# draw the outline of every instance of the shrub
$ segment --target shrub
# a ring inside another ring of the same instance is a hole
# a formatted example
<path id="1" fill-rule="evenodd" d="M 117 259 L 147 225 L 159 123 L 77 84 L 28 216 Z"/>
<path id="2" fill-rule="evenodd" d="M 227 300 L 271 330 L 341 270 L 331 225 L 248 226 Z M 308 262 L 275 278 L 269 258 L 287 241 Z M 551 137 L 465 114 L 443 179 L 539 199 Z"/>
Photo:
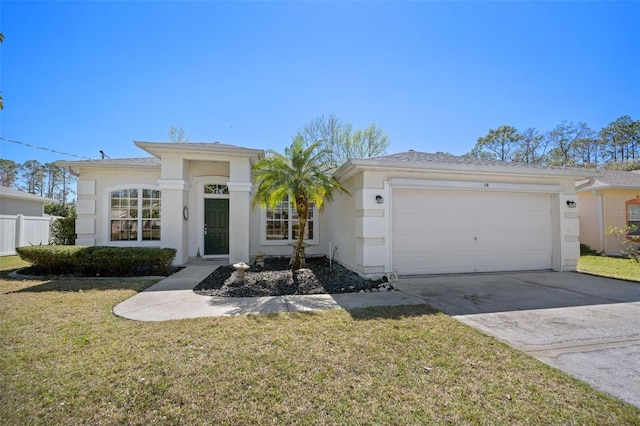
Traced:
<path id="1" fill-rule="evenodd" d="M 596 255 L 600 254 L 598 252 L 587 245 L 585 244 L 580 244 L 580 254 L 581 256 L 590 255 Z"/>
<path id="2" fill-rule="evenodd" d="M 640 240 L 638 239 L 629 237 L 630 231 L 634 231 L 638 228 L 634 227 L 632 228 L 628 227 L 620 228 L 614 226 L 607 229 L 606 234 L 615 236 L 622 243 L 623 247 L 621 254 L 625 257 L 635 260 L 636 262 L 640 262 Z"/>
<path id="3" fill-rule="evenodd" d="M 74 245 L 76 236 L 75 229 L 75 221 L 76 217 L 74 213 L 68 217 L 58 218 L 53 222 L 51 231 L 53 242 L 54 244 L 63 245 Z"/>
<path id="4" fill-rule="evenodd" d="M 108 247 L 64 246 L 50 245 L 48 246 L 36 246 L 22 247 L 15 249 L 23 260 L 30 262 L 45 274 L 61 275 L 100 276 L 135 276 L 158 275 L 169 275 L 171 271 L 171 264 L 176 253 L 175 249 L 166 248 Z"/>

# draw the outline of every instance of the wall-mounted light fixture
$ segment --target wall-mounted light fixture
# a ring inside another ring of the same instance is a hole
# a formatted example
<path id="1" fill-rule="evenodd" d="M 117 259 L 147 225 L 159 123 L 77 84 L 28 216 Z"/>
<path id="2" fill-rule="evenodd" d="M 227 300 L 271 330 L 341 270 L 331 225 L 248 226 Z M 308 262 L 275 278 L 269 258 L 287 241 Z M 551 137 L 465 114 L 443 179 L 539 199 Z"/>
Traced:
<path id="1" fill-rule="evenodd" d="M 576 202 L 572 200 L 568 200 L 566 203 L 569 209 L 570 208 L 576 208 Z"/>
<path id="2" fill-rule="evenodd" d="M 384 200 L 382 196 L 381 195 L 377 195 L 375 199 L 378 204 L 383 204 Z"/>

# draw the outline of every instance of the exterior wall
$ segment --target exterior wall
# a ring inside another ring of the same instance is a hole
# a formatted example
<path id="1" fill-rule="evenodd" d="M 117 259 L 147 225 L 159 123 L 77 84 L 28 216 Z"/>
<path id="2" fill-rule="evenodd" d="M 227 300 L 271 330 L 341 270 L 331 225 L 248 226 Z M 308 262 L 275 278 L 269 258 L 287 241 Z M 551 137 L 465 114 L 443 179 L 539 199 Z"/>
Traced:
<path id="1" fill-rule="evenodd" d="M 580 243 L 587 245 L 592 249 L 601 252 L 604 250 L 604 245 L 603 230 L 600 229 L 600 220 L 599 220 L 601 209 L 599 202 L 600 195 L 592 192 L 578 192 L 578 212 L 580 228 Z"/>
<path id="2" fill-rule="evenodd" d="M 77 184 L 77 196 L 76 245 L 132 245 L 132 242 L 109 242 L 109 192 L 115 189 L 145 185 L 158 189 L 159 170 L 139 170 L 131 169 L 124 172 L 120 170 L 110 170 L 90 168 L 80 170 L 80 177 Z M 158 240 L 141 243 L 135 245 L 159 246 Z M 161 218 L 162 226 L 164 226 L 164 218 Z"/>
<path id="3" fill-rule="evenodd" d="M 566 201 L 577 201 L 573 180 L 547 176 L 533 177 L 506 175 L 478 175 L 458 173 L 410 172 L 377 172 L 363 171 L 350 179 L 351 191 L 353 197 L 350 201 L 343 197 L 337 198 L 331 209 L 329 219 L 331 223 L 330 237 L 339 248 L 335 258 L 365 277 L 392 271 L 392 235 L 390 211 L 393 201 L 393 187 L 400 185 L 409 184 L 424 188 L 435 187 L 455 189 L 503 191 L 549 193 L 552 197 L 553 257 L 552 261 L 553 269 L 559 271 L 572 271 L 576 269 L 579 252 L 579 223 L 576 209 L 568 206 Z M 335 225 L 340 216 L 345 218 L 354 217 L 353 221 Z M 379 194 L 384 200 L 381 205 L 375 201 Z M 347 248 L 346 257 L 340 246 Z"/>
<path id="4" fill-rule="evenodd" d="M 640 195 L 640 190 L 624 189 L 604 189 L 595 191 L 585 191 L 579 193 L 581 203 L 579 212 L 580 216 L 580 226 L 586 228 L 585 238 L 580 240 L 593 249 L 608 255 L 620 255 L 624 247 L 621 240 L 617 239 L 614 235 L 608 235 L 606 230 L 611 227 L 626 228 L 626 201 L 633 199 Z M 601 204 L 597 201 L 601 198 Z"/>
<path id="5" fill-rule="evenodd" d="M 332 257 L 336 261 L 364 276 L 364 271 L 358 263 L 356 254 L 358 241 L 356 234 L 356 196 L 357 192 L 362 186 L 362 173 L 342 183 L 350 194 L 340 193 L 334 194 L 334 201 L 326 205 L 325 212 L 325 231 L 321 234 L 327 238 L 327 255 Z"/>
<path id="6" fill-rule="evenodd" d="M 27 216 L 44 216 L 44 204 L 42 201 L 34 200 L 0 197 L 0 215 L 17 215 L 21 214 Z"/>

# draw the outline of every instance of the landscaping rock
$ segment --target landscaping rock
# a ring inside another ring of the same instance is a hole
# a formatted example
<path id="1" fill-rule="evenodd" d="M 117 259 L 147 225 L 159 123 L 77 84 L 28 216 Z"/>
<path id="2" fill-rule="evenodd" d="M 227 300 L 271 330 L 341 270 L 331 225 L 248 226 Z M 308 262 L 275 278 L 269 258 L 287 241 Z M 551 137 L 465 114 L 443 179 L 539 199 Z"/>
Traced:
<path id="1" fill-rule="evenodd" d="M 236 273 L 232 266 L 220 266 L 203 281 L 196 286 L 194 290 L 198 294 L 211 296 L 234 297 L 272 296 L 291 295 L 326 294 L 359 292 L 371 289 L 372 282 L 334 262 L 330 267 L 327 257 L 307 257 L 305 267 L 293 273 L 290 269 L 288 257 L 265 258 L 264 266 L 258 270 L 253 266 L 245 273 L 244 282 L 234 282 Z"/>

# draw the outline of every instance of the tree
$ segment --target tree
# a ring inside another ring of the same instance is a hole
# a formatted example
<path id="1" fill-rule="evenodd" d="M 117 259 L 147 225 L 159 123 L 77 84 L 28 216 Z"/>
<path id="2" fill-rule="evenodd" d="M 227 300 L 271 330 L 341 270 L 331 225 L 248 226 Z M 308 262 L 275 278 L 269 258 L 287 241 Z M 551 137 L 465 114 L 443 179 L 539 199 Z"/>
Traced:
<path id="1" fill-rule="evenodd" d="M 26 192 L 43 196 L 44 176 L 45 176 L 44 167 L 41 163 L 36 160 L 29 160 L 22 164 L 20 169 L 21 173 L 21 178 L 24 183 L 21 189 Z"/>
<path id="2" fill-rule="evenodd" d="M 635 160 L 640 139 L 640 120 L 633 120 L 630 116 L 626 115 L 618 118 L 600 131 L 599 134 L 608 153 L 611 161 L 621 163 L 631 160 Z"/>
<path id="3" fill-rule="evenodd" d="M 512 161 L 530 164 L 540 164 L 544 162 L 545 152 L 540 152 L 540 148 L 544 148 L 543 142 L 544 138 L 536 128 L 528 128 L 520 133 L 520 138 L 518 146 Z"/>
<path id="4" fill-rule="evenodd" d="M 331 174 L 331 165 L 322 160 L 328 155 L 321 142 L 315 142 L 307 145 L 303 136 L 297 136 L 283 154 L 268 149 L 266 156 L 255 164 L 253 168 L 258 182 L 257 189 L 253 198 L 253 205 L 258 205 L 263 208 L 274 208 L 281 202 L 287 198 L 298 214 L 299 224 L 297 243 L 294 249 L 291 271 L 301 269 L 304 250 L 303 246 L 308 216 L 309 203 L 313 203 L 318 209 L 322 209 L 325 200 L 331 200 L 334 191 L 339 190 L 347 192 L 342 186 Z"/>
<path id="5" fill-rule="evenodd" d="M 338 162 L 343 163 L 352 158 L 365 158 L 383 155 L 389 145 L 389 139 L 385 132 L 373 123 L 365 129 L 359 129 L 352 133 L 350 124 L 342 139 L 341 143 L 336 146 Z"/>
<path id="6" fill-rule="evenodd" d="M 21 165 L 17 163 L 12 160 L 4 159 L 0 159 L 0 184 L 1 186 L 17 188 L 17 178 Z"/>
<path id="7" fill-rule="evenodd" d="M 478 138 L 475 146 L 470 155 L 477 158 L 490 159 L 504 161 L 510 161 L 514 159 L 514 153 L 518 147 L 520 141 L 522 137 L 518 132 L 516 128 L 507 125 L 503 125 L 495 129 L 490 129 L 486 136 Z"/>
<path id="8" fill-rule="evenodd" d="M 189 138 L 181 127 L 175 125 L 170 127 L 168 133 L 170 142 L 177 143 L 184 143 L 189 141 Z"/>
<path id="9" fill-rule="evenodd" d="M 548 145 L 551 148 L 549 152 L 549 164 L 555 166 L 572 166 L 576 164 L 577 153 L 576 149 L 580 140 L 592 137 L 594 132 L 584 123 L 580 122 L 576 124 L 570 122 L 564 121 L 547 133 L 546 138 Z"/>
<path id="10" fill-rule="evenodd" d="M 302 137 L 307 145 L 320 142 L 319 146 L 326 154 L 322 161 L 331 164 L 335 169 L 352 158 L 363 158 L 384 155 L 390 143 L 388 135 L 374 123 L 363 129 L 354 130 L 352 124 L 343 122 L 333 114 L 325 117 L 324 115 L 313 119 L 297 132 L 296 137 Z"/>

